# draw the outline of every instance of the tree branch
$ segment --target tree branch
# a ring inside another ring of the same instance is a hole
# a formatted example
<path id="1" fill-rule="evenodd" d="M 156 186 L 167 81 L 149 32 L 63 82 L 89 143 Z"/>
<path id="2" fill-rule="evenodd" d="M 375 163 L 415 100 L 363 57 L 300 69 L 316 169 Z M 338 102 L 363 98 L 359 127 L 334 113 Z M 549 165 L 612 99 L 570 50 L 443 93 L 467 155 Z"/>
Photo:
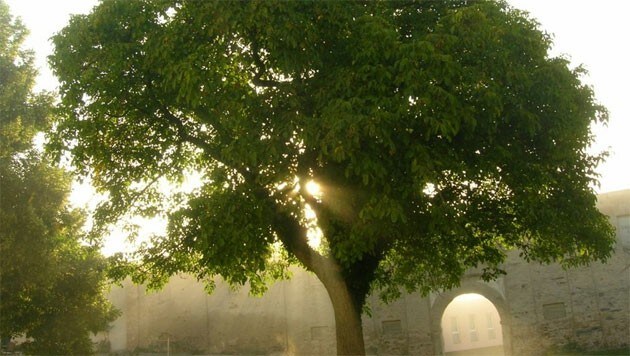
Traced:
<path id="1" fill-rule="evenodd" d="M 170 123 L 176 127 L 178 135 L 181 141 L 190 143 L 196 146 L 201 149 L 212 157 L 216 160 L 220 160 L 218 159 L 220 152 L 203 140 L 199 138 L 188 133 L 188 132 L 182 121 L 168 110 L 167 108 L 163 107 L 159 110 L 164 116 L 167 120 Z"/>
<path id="2" fill-rule="evenodd" d="M 246 183 L 252 187 L 252 191 L 259 200 L 265 202 L 271 206 L 274 212 L 272 219 L 272 226 L 286 249 L 292 254 L 309 270 L 319 275 L 323 273 L 331 273 L 330 265 L 339 266 L 329 257 L 323 256 L 308 245 L 307 238 L 307 229 L 299 223 L 298 219 L 288 211 L 270 195 L 267 189 L 257 183 L 257 174 L 245 167 L 235 167 L 227 163 L 226 166 L 230 167 L 242 175 Z M 220 152 L 206 142 L 199 138 L 189 134 L 183 122 L 166 108 L 161 106 L 160 111 L 165 119 L 176 128 L 180 141 L 188 142 L 203 150 L 210 156 L 217 161 L 221 162 L 220 156 Z M 329 266 L 323 270 L 322 266 Z"/>

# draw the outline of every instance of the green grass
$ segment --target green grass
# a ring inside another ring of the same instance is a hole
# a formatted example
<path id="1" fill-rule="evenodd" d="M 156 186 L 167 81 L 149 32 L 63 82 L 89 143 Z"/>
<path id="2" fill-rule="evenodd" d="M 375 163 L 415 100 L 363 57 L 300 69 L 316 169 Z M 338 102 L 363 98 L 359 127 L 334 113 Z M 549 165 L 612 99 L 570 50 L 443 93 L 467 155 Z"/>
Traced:
<path id="1" fill-rule="evenodd" d="M 570 348 L 559 348 L 561 349 L 551 350 L 546 353 L 547 356 L 593 356 L 597 355 L 618 356 L 630 356 L 630 348 L 625 348 L 605 350 L 591 351 L 586 351 Z"/>

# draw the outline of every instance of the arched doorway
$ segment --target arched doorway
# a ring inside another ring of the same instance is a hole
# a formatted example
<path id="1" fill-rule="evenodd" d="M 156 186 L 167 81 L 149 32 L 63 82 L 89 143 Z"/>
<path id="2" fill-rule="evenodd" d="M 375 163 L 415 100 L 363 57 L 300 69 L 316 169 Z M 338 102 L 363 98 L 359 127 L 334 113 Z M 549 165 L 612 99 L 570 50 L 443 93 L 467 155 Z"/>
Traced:
<path id="1" fill-rule="evenodd" d="M 455 299 L 455 303 L 453 309 L 457 311 L 457 305 L 463 302 L 473 303 L 473 308 L 477 308 L 484 313 L 475 313 L 465 312 L 456 322 L 461 344 L 465 341 L 469 343 L 479 343 L 484 335 L 486 340 L 494 340 L 495 346 L 502 345 L 496 348 L 497 352 L 491 355 L 511 356 L 511 320 L 505 299 L 498 286 L 480 281 L 473 281 L 469 280 L 463 282 L 461 287 L 435 295 L 431 304 L 432 338 L 435 355 L 490 355 L 482 350 L 463 352 L 463 348 L 456 348 L 452 347 L 454 343 L 453 334 L 454 330 L 453 321 L 447 310 Z M 486 310 L 490 310 L 490 323 L 494 332 L 494 339 L 492 339 L 492 331 L 489 330 L 488 317 Z M 474 306 L 476 302 L 488 306 L 488 302 L 492 308 L 481 309 L 481 306 Z M 470 341 L 476 336 L 471 336 L 471 329 L 476 330 L 477 342 Z M 442 320 L 446 313 L 448 320 Z M 457 300 L 456 298 L 462 295 L 467 295 Z M 443 337 L 443 329 L 447 335 Z M 472 322 L 470 314 L 474 315 Z M 463 308 L 468 311 L 471 309 Z"/>
<path id="2" fill-rule="evenodd" d="M 504 356 L 503 347 L 503 338 L 499 312 L 488 299 L 479 294 L 473 293 L 467 293 L 455 297 L 445 309 L 441 320 L 443 351 L 445 355 L 473 355 Z"/>

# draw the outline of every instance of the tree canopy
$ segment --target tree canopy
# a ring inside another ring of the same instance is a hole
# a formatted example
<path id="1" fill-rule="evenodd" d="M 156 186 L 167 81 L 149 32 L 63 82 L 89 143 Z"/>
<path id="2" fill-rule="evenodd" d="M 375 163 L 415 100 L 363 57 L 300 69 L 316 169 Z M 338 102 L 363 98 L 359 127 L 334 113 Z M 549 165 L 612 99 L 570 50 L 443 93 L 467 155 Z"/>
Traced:
<path id="1" fill-rule="evenodd" d="M 51 165 L 32 145 L 36 133 L 46 128 L 50 121 L 53 96 L 47 93 L 32 93 L 35 76 L 32 52 L 20 48 L 27 31 L 19 20 L 13 19 L 6 4 L 0 0 L 0 246 L 0 333 L 3 345 L 13 337 L 20 335 L 33 339 L 25 351 L 40 354 L 92 354 L 92 344 L 88 333 L 106 330 L 116 314 L 104 295 L 106 261 L 96 246 L 88 246 L 82 238 L 83 213 L 69 208 L 67 200 L 70 189 L 71 175 Z"/>
<path id="2" fill-rule="evenodd" d="M 519 249 L 525 259 L 574 265 L 609 257 L 614 233 L 604 216 L 595 209 L 595 168 L 603 157 L 587 153 L 592 137 L 589 124 L 606 120 L 606 110 L 595 101 L 592 89 L 581 83 L 582 68 L 570 69 L 567 59 L 549 56 L 550 40 L 527 15 L 502 2 L 441 1 L 393 2 L 239 2 L 164 0 L 123 1 L 103 1 L 91 14 L 75 17 L 54 39 L 56 50 L 50 61 L 61 82 L 60 116 L 50 147 L 57 152 L 71 151 L 74 166 L 109 197 L 96 213 L 101 225 L 113 222 L 124 212 L 168 217 L 168 233 L 137 253 L 143 261 L 134 268 L 118 271 L 158 285 L 175 272 L 189 272 L 202 279 L 219 274 L 232 284 L 250 283 L 255 290 L 262 290 L 267 279 L 284 277 L 287 264 L 293 261 L 314 272 L 326 287 L 334 307 L 339 354 L 362 353 L 360 311 L 370 290 L 379 290 L 386 299 L 398 296 L 401 289 L 427 291 L 453 287 L 468 267 L 483 266 L 486 279 L 498 275 L 507 250 Z M 158 181 L 180 182 L 189 171 L 202 175 L 200 189 L 164 199 Z M 320 194 L 309 194 L 305 185 L 314 180 L 321 188 Z M 320 245 L 309 244 L 309 236 L 320 233 Z"/>

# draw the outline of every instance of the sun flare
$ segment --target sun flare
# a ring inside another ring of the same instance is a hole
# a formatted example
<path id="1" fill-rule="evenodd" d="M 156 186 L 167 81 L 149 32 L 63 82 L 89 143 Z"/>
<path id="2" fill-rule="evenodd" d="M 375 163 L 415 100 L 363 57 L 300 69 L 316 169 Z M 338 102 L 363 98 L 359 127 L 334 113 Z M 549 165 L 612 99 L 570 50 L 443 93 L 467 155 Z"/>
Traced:
<path id="1" fill-rule="evenodd" d="M 311 180 L 312 181 L 307 182 L 305 187 L 307 192 L 312 196 L 316 197 L 320 196 L 322 192 L 321 190 L 321 186 L 317 183 L 315 181 Z"/>

